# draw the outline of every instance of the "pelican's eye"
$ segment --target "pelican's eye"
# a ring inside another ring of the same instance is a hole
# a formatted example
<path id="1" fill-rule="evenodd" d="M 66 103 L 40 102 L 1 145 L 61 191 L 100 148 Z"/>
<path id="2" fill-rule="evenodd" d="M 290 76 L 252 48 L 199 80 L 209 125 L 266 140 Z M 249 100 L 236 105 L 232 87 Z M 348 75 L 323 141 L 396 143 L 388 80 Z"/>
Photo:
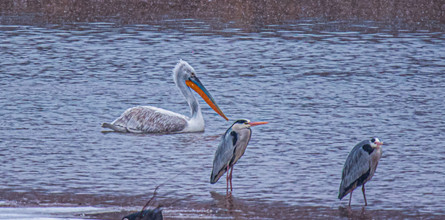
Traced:
<path id="1" fill-rule="evenodd" d="M 373 143 L 376 141 L 375 138 L 372 138 L 371 141 Z"/>

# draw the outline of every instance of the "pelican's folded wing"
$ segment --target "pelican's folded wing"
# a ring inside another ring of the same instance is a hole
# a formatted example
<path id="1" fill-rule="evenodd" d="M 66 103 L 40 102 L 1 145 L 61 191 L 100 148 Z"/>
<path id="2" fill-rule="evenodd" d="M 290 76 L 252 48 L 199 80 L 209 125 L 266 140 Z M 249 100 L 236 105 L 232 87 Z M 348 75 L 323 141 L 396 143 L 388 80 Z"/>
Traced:
<path id="1" fill-rule="evenodd" d="M 127 110 L 117 119 L 112 123 L 114 126 L 124 128 L 129 132 L 136 133 L 151 133 L 168 132 L 166 133 L 175 132 L 180 132 L 186 127 L 187 123 L 186 117 L 182 115 L 166 110 L 154 107 L 148 106 L 137 106 L 139 107 L 134 107 Z"/>

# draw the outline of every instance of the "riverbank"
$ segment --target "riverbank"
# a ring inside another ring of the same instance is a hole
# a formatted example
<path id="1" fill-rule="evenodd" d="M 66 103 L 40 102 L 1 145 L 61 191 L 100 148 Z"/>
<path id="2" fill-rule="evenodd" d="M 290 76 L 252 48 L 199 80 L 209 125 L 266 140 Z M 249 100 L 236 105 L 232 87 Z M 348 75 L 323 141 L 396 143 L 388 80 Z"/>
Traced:
<path id="1" fill-rule="evenodd" d="M 288 0 L 276 2 L 272 0 L 250 1 L 231 0 L 219 1 L 211 1 L 207 0 L 191 1 L 171 0 L 167 1 L 147 0 L 130 0 L 126 1 L 116 0 L 82 0 L 60 1 L 50 0 L 40 1 L 4 0 L 0 3 L 0 15 L 13 16 L 28 14 L 20 19 L 24 22 L 62 23 L 67 22 L 91 22 L 110 21 L 127 24 L 144 23 L 168 19 L 181 19 L 185 18 L 204 19 L 210 18 L 219 20 L 223 23 L 235 22 L 239 26 L 252 28 L 259 24 L 277 24 L 291 20 L 297 20 L 307 18 L 318 18 L 330 21 L 339 20 L 359 20 L 390 21 L 398 23 L 445 23 L 445 2 L 436 0 L 422 1 L 415 1 L 411 0 L 402 2 L 395 0 L 382 1 L 378 0 L 362 1 L 345 0 L 337 1 L 294 1 Z M 15 19 L 10 17 L 6 19 Z"/>
<path id="2" fill-rule="evenodd" d="M 151 207 L 162 206 L 164 219 L 290 219 L 343 219 L 347 218 L 360 219 L 444 219 L 444 215 L 420 212 L 414 209 L 408 210 L 375 209 L 371 203 L 366 208 L 362 203 L 352 204 L 351 208 L 347 208 L 347 201 L 339 201 L 336 205 L 324 204 L 317 206 L 302 206 L 288 205 L 281 202 L 269 202 L 246 199 L 239 199 L 235 196 L 229 196 L 214 192 L 210 192 L 211 200 L 202 202 L 193 201 L 186 198 L 158 198 Z M 2 192 L 7 199 L 0 203 L 0 219 L 7 219 L 12 216 L 28 219 L 32 218 L 69 219 L 119 219 L 131 213 L 139 211 L 150 196 L 110 196 L 61 194 L 48 194 L 35 192 L 13 193 Z"/>

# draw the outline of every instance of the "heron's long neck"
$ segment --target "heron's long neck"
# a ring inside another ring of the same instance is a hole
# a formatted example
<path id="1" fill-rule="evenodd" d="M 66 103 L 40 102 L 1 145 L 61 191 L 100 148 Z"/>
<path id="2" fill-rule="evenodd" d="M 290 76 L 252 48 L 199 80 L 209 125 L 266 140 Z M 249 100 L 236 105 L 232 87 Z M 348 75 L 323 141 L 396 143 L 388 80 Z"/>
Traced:
<path id="1" fill-rule="evenodd" d="M 191 118 L 194 119 L 196 118 L 203 119 L 201 109 L 199 105 L 199 103 L 195 96 L 193 94 L 190 88 L 186 85 L 184 80 L 177 80 L 177 85 L 181 92 L 185 98 L 191 110 Z"/>

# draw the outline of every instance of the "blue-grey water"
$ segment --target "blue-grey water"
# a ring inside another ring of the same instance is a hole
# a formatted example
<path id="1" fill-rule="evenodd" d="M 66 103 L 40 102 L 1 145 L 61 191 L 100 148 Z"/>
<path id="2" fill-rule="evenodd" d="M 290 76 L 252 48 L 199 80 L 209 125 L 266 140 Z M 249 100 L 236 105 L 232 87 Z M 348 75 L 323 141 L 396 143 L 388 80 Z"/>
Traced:
<path id="1" fill-rule="evenodd" d="M 213 186 L 209 182 L 213 157 L 220 137 L 232 123 L 225 121 L 200 99 L 206 123 L 206 132 L 168 135 L 137 135 L 117 133 L 102 133 L 101 123 L 112 121 L 128 108 L 139 105 L 150 105 L 189 115 L 188 106 L 173 82 L 172 69 L 179 59 L 189 62 L 223 111 L 232 121 L 240 118 L 268 121 L 268 125 L 254 127 L 251 141 L 246 152 L 235 167 L 233 175 L 234 197 L 241 200 L 297 206 L 337 208 L 347 205 L 349 195 L 340 202 L 337 198 L 343 164 L 351 148 L 361 140 L 375 136 L 384 141 L 382 158 L 373 179 L 367 185 L 368 210 L 400 210 L 409 214 L 424 213 L 445 215 L 445 191 L 445 32 L 419 28 L 405 28 L 374 22 L 325 22 L 314 20 L 299 20 L 277 25 L 268 25 L 249 31 L 227 25 L 215 29 L 208 21 L 186 19 L 178 21 L 165 21 L 161 24 L 131 25 L 118 25 L 111 23 L 78 23 L 67 25 L 0 25 L 0 190 L 2 194 L 36 192 L 50 196 L 54 194 L 108 196 L 117 202 L 119 198 L 152 194 L 156 185 L 163 184 L 158 193 L 168 198 L 191 202 L 213 202 L 211 191 L 225 195 L 225 177 Z M 362 207 L 364 203 L 360 190 L 356 189 L 352 199 L 353 207 Z M 11 198 L 0 195 L 0 199 L 12 203 Z"/>

